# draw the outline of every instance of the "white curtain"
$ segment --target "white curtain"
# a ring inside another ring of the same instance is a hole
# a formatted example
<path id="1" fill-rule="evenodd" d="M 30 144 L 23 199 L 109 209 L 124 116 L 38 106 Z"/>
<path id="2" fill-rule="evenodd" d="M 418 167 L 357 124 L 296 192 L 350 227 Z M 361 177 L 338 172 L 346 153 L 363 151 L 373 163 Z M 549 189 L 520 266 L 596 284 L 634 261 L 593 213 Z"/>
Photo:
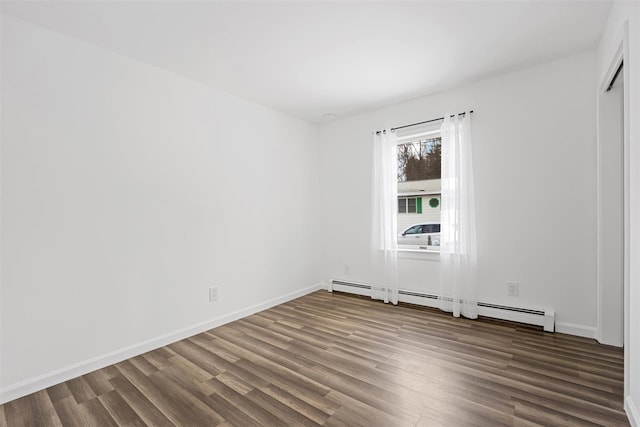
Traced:
<path id="1" fill-rule="evenodd" d="M 471 115 L 468 113 L 463 115 L 445 116 L 441 131 L 442 138 L 441 153 L 441 236 L 440 259 L 441 277 L 439 303 L 442 310 L 452 312 L 455 317 L 463 316 L 473 319 L 478 317 L 476 272 L 477 266 L 476 233 L 474 187 L 471 136 Z"/>
<path id="2" fill-rule="evenodd" d="M 389 129 L 374 134 L 373 143 L 372 212 L 371 252 L 372 290 L 371 295 L 372 299 L 382 299 L 386 303 L 391 302 L 397 305 L 398 299 L 397 274 L 397 213 L 398 209 L 397 190 L 397 140 L 395 136 Z"/>

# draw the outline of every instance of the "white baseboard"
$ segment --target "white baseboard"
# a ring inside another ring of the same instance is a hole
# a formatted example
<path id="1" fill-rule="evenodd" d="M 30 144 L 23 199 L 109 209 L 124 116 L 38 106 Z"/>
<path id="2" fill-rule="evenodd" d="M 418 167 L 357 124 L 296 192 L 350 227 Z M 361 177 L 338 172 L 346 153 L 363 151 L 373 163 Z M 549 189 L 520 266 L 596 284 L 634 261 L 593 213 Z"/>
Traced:
<path id="1" fill-rule="evenodd" d="M 478 315 L 501 320 L 511 321 L 540 326 L 542 326 L 546 332 L 554 332 L 555 320 L 555 313 L 552 309 L 515 307 L 508 307 L 498 304 L 490 304 L 486 302 L 478 304 Z M 439 308 L 439 303 L 437 295 L 418 292 L 404 289 L 399 289 L 398 301 L 435 308 Z M 328 286 L 330 292 L 334 290 L 349 293 L 366 296 L 371 296 L 370 284 L 334 280 Z"/>
<path id="2" fill-rule="evenodd" d="M 636 406 L 630 396 L 626 396 L 624 404 L 624 408 L 628 418 L 629 422 L 632 427 L 640 427 L 640 414 Z"/>
<path id="3" fill-rule="evenodd" d="M 556 322 L 556 332 L 588 338 L 596 339 L 597 328 L 583 325 L 567 323 L 563 322 Z"/>
<path id="4" fill-rule="evenodd" d="M 7 402 L 77 377 L 139 355 L 158 348 L 234 321 L 297 298 L 323 288 L 323 284 L 318 283 L 314 285 L 267 301 L 253 306 L 170 333 L 84 361 L 25 380 L 0 389 L 0 405 Z"/>

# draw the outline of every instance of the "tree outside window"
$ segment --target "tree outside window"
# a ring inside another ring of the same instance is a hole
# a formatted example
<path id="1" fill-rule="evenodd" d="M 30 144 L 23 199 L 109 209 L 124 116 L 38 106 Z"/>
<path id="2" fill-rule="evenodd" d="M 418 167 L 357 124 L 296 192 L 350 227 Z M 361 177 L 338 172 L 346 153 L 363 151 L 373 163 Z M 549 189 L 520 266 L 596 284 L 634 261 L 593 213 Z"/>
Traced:
<path id="1" fill-rule="evenodd" d="M 441 137 L 433 137 L 398 145 L 398 182 L 438 179 L 441 177 Z"/>

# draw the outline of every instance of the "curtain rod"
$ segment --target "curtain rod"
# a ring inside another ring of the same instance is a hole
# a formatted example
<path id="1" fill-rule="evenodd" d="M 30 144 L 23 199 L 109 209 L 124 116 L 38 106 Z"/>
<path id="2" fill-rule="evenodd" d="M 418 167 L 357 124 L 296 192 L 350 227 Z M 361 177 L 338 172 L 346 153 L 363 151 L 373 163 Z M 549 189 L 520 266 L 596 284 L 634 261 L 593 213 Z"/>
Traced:
<path id="1" fill-rule="evenodd" d="M 396 130 L 405 128 L 419 125 L 433 122 L 441 120 L 444 120 L 445 116 L 441 117 L 424 121 L 406 125 L 395 127 L 390 129 L 391 132 L 394 132 Z M 464 112 L 456 114 L 459 116 L 463 116 L 467 113 L 465 112 Z M 379 134 L 383 132 L 384 131 L 377 131 L 374 133 Z M 475 111 L 471 110 L 469 112 L 470 114 L 474 112 Z M 451 117 L 455 117 L 456 115 L 455 114 L 450 116 Z"/>

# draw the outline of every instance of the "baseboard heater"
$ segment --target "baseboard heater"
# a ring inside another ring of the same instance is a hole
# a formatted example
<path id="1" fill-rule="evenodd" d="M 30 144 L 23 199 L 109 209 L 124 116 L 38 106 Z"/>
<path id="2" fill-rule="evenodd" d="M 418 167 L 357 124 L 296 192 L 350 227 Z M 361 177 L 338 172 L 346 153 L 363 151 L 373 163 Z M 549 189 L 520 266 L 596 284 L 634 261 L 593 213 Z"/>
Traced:
<path id="1" fill-rule="evenodd" d="M 478 302 L 478 307 L 479 315 L 481 316 L 541 326 L 548 332 L 555 332 L 555 312 L 551 309 L 528 308 L 509 306 L 484 302 Z M 438 295 L 400 289 L 398 291 L 398 301 L 403 302 L 438 308 Z M 372 286 L 364 283 L 350 282 L 338 280 L 332 280 L 328 288 L 329 292 L 338 291 L 367 296 L 371 295 Z"/>

